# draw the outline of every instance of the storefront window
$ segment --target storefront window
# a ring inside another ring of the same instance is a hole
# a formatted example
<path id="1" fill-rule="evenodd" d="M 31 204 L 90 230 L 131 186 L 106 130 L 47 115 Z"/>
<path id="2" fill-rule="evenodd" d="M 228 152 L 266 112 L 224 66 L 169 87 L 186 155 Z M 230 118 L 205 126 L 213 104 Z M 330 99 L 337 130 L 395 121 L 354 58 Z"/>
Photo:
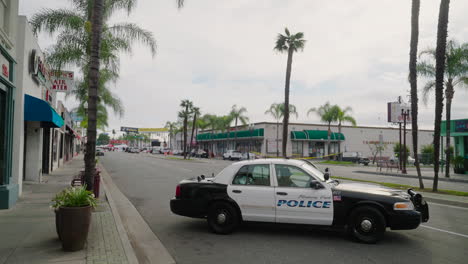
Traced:
<path id="1" fill-rule="evenodd" d="M 309 142 L 309 156 L 312 157 L 320 157 L 325 155 L 325 142 Z"/>
<path id="2" fill-rule="evenodd" d="M 298 155 L 302 156 L 303 154 L 303 142 L 301 141 L 292 141 L 292 151 L 293 155 Z"/>

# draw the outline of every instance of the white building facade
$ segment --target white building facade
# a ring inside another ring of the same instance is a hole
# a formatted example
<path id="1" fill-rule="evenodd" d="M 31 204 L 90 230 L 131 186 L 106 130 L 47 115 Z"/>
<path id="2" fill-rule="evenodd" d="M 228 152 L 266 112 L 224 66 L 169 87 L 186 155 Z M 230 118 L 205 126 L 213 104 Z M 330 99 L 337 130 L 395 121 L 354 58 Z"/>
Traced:
<path id="1" fill-rule="evenodd" d="M 389 158 L 394 156 L 394 145 L 399 142 L 399 129 L 390 127 L 353 126 L 342 126 L 340 133 L 338 126 L 331 126 L 331 136 L 328 140 L 328 126 L 321 124 L 291 123 L 288 128 L 287 156 L 306 157 L 312 157 L 321 158 L 325 156 L 346 152 L 356 152 L 360 153 L 362 157 L 372 157 L 376 152 L 376 146 L 383 145 L 383 150 L 379 153 L 382 157 Z M 244 152 L 250 151 L 259 153 L 263 156 L 272 156 L 281 155 L 282 139 L 282 123 L 262 122 L 256 123 L 246 128 L 239 127 L 238 129 L 231 128 L 230 132 L 204 131 L 198 133 L 196 143 L 198 147 L 211 151 L 216 155 L 220 155 L 227 150 L 234 149 Z M 433 140 L 433 131 L 429 130 L 418 130 L 419 146 L 432 144 Z M 411 130 L 407 128 L 406 135 L 406 143 L 413 154 Z M 181 133 L 179 133 L 173 138 L 178 140 L 176 145 L 180 146 Z"/>

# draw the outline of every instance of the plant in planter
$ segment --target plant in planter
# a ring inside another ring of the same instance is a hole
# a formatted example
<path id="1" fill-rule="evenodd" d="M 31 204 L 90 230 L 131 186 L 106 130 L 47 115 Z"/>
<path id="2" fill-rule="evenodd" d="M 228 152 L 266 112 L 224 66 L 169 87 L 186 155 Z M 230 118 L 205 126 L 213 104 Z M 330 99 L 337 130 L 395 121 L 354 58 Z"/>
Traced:
<path id="1" fill-rule="evenodd" d="M 464 161 L 464 157 L 460 156 L 457 156 L 453 158 L 452 163 L 454 167 L 454 173 L 460 174 L 464 174 L 465 172 Z"/>
<path id="2" fill-rule="evenodd" d="M 80 187 L 71 187 L 64 190 L 57 194 L 53 200 L 53 207 L 55 208 L 56 218 L 56 226 L 59 237 L 62 242 L 62 246 L 65 251 L 75 251 L 83 249 L 85 243 L 87 238 L 91 219 L 91 211 L 97 204 L 92 192 L 86 190 L 86 186 L 82 186 Z"/>

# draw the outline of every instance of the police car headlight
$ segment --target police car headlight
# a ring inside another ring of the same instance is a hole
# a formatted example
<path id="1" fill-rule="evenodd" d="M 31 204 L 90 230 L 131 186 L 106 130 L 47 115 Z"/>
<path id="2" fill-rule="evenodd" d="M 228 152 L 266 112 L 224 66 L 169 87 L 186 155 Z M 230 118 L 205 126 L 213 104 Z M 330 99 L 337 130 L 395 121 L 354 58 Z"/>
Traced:
<path id="1" fill-rule="evenodd" d="M 414 210 L 414 206 L 412 202 L 399 202 L 395 203 L 393 208 L 395 209 L 393 210 Z"/>

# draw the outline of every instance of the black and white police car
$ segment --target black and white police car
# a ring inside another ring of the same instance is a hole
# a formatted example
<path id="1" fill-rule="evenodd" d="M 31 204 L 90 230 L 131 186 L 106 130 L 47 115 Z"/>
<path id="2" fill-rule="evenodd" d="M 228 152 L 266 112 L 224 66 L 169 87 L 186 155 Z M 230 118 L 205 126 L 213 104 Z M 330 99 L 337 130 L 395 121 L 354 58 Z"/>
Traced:
<path id="1" fill-rule="evenodd" d="M 357 183 L 345 183 L 329 179 L 328 172 L 323 173 L 310 162 L 301 160 L 277 159 L 260 159 L 258 160 L 237 162 L 230 165 L 213 178 L 206 178 L 202 175 L 195 178 L 181 181 L 177 186 L 175 196 L 170 202 L 171 211 L 176 214 L 189 217 L 206 218 L 209 226 L 215 233 L 228 234 L 235 230 L 242 221 L 249 221 L 345 227 L 354 238 L 364 243 L 374 243 L 381 239 L 387 227 L 393 230 L 415 229 L 423 222 L 427 222 L 429 218 L 428 205 L 421 195 L 410 189 L 406 192 L 377 185 Z"/>

